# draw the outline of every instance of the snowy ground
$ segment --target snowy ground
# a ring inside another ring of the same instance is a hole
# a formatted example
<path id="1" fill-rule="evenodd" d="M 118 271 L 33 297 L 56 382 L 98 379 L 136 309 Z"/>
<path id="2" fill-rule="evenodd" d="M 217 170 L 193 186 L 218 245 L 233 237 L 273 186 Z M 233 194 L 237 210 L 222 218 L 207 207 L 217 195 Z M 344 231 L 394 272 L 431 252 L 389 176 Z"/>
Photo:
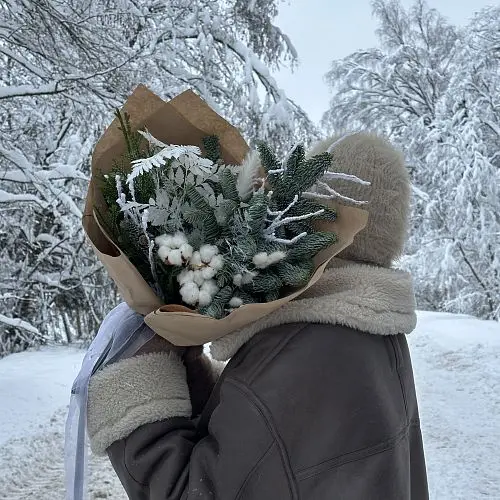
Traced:
<path id="1" fill-rule="evenodd" d="M 467 317 L 433 313 L 420 313 L 417 331 L 409 336 L 420 404 L 432 500 L 465 500 L 500 499 L 500 422 L 500 324 L 475 320 Z M 0 500 L 60 500 L 64 499 L 63 478 L 63 436 L 65 412 L 71 383 L 79 368 L 84 353 L 75 349 L 56 347 L 9 356 L 0 362 Z M 106 461 L 91 459 L 90 499 L 127 499 Z"/>

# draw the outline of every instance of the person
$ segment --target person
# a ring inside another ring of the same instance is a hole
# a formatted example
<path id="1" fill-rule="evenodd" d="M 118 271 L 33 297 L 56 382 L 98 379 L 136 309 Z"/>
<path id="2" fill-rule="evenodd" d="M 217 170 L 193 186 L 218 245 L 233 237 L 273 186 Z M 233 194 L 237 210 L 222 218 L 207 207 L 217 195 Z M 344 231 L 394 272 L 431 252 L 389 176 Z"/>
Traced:
<path id="1" fill-rule="evenodd" d="M 391 268 L 403 249 L 408 225 L 410 181 L 401 154 L 376 135 L 357 133 L 338 143 L 332 151 L 335 170 L 355 175 L 370 182 L 370 186 L 345 182 L 338 190 L 352 199 L 368 201 L 369 222 L 326 271 L 319 282 L 294 301 L 262 319 L 211 344 L 212 358 L 228 363 L 219 376 L 214 362 L 203 354 L 201 348 L 176 348 L 158 336 L 132 357 L 121 360 L 97 372 L 90 381 L 88 408 L 88 431 L 94 453 L 107 454 L 131 500 L 189 500 L 193 499 L 270 500 L 302 499 L 311 500 L 427 500 L 428 494 L 424 455 L 412 367 L 405 335 L 414 329 L 416 322 L 414 294 L 410 274 Z M 326 151 L 335 141 L 334 137 L 317 145 L 310 154 Z"/>

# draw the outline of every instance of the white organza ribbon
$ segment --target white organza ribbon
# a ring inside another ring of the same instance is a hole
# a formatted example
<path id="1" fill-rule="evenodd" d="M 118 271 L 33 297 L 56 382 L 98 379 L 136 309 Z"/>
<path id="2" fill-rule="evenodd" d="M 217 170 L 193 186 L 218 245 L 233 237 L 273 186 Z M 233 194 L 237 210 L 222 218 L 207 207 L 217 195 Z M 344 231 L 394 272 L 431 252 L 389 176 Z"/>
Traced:
<path id="1" fill-rule="evenodd" d="M 147 342 L 152 339 L 155 334 L 144 322 L 144 318 L 128 307 L 126 303 L 121 303 L 107 315 L 84 358 L 81 369 L 72 386 L 69 410 L 66 423 L 65 440 L 65 472 L 66 500 L 84 500 L 87 496 L 87 458 L 88 454 L 87 417 L 87 409 L 88 387 L 91 376 L 99 369 L 120 359 L 132 356 Z"/>

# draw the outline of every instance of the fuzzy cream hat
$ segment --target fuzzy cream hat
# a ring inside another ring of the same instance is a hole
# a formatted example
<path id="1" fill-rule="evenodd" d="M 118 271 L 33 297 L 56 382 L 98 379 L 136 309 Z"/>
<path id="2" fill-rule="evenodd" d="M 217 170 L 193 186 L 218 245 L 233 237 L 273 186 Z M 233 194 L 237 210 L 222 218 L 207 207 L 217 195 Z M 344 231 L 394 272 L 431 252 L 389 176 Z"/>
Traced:
<path id="1" fill-rule="evenodd" d="M 390 267 L 393 261 L 401 255 L 406 238 L 410 208 L 410 182 L 409 175 L 405 167 L 402 154 L 394 149 L 388 142 L 373 134 L 357 133 L 342 138 L 336 137 L 317 143 L 308 153 L 309 157 L 328 150 L 333 156 L 332 170 L 354 175 L 372 184 L 368 186 L 335 179 L 333 186 L 338 192 L 347 197 L 368 202 L 364 207 L 369 213 L 368 225 L 355 238 L 354 243 L 341 253 L 339 257 L 354 261 L 371 263 L 384 267 Z"/>

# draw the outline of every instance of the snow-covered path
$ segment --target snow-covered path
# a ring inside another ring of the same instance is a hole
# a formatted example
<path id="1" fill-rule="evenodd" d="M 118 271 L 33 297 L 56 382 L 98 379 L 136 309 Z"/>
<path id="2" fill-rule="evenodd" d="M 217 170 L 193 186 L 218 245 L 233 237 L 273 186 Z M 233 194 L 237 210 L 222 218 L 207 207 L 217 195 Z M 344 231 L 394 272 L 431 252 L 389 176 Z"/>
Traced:
<path id="1" fill-rule="evenodd" d="M 420 313 L 418 328 L 409 338 L 419 399 L 431 495 L 432 500 L 465 500 L 500 499 L 500 324 L 442 313 Z"/>
<path id="2" fill-rule="evenodd" d="M 500 327 L 498 323 L 480 321 L 466 317 L 432 313 L 420 313 L 418 329 L 409 337 L 419 397 L 432 500 L 500 500 L 500 390 Z M 63 475 L 63 439 L 65 412 L 71 384 L 83 357 L 83 352 L 71 348 L 55 347 L 10 356 L 0 361 L 0 500 L 60 500 L 64 498 Z M 90 465 L 90 499 L 126 500 L 126 496 L 106 460 L 92 458 Z"/>

